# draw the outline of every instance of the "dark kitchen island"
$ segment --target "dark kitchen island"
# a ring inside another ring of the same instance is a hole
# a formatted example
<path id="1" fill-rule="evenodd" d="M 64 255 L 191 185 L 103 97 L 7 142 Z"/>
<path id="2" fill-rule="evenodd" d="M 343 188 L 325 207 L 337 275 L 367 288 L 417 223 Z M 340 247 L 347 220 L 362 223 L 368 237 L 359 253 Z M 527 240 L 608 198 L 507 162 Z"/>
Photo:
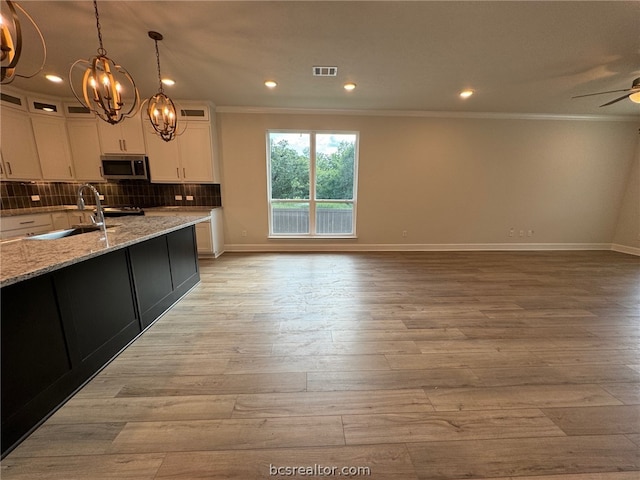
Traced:
<path id="1" fill-rule="evenodd" d="M 17 444 L 196 284 L 200 280 L 195 237 L 195 225 L 209 217 L 136 217 L 114 218 L 105 233 L 98 231 L 52 240 L 17 239 L 0 243 L 1 345 L 2 457 L 12 450 Z"/>

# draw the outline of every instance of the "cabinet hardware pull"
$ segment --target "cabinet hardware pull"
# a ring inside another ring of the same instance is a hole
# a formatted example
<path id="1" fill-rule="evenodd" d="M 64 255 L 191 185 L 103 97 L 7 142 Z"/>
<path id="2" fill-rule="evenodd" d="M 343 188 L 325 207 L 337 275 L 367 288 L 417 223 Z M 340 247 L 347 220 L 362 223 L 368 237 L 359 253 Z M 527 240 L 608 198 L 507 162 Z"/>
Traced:
<path id="1" fill-rule="evenodd" d="M 4 172 L 2 164 L 0 162 L 0 175 L 4 174 Z"/>
<path id="2" fill-rule="evenodd" d="M 127 150 L 126 143 L 126 139 L 123 139 L 122 141 L 124 148 L 125 153 Z"/>
<path id="3" fill-rule="evenodd" d="M 119 139 L 119 148 L 122 152 L 123 151 L 122 140 L 123 139 Z"/>
<path id="4" fill-rule="evenodd" d="M 12 174 L 12 170 L 10 162 L 6 162 L 8 173 L 9 174 L 11 175 Z"/>
<path id="5" fill-rule="evenodd" d="M 103 176 L 103 171 L 102 166 L 99 166 L 99 170 L 100 176 Z"/>
<path id="6" fill-rule="evenodd" d="M 177 174 L 177 178 L 180 178 L 179 169 L 180 168 L 176 167 Z"/>
<path id="7" fill-rule="evenodd" d="M 71 166 L 68 166 L 69 172 L 70 177 L 74 176 L 73 175 Z"/>
<path id="8" fill-rule="evenodd" d="M 183 168 L 183 178 L 186 178 L 186 168 Z"/>
<path id="9" fill-rule="evenodd" d="M 26 221 L 20 222 L 20 225 L 32 224 L 35 223 L 35 220 L 30 220 L 32 221 Z"/>

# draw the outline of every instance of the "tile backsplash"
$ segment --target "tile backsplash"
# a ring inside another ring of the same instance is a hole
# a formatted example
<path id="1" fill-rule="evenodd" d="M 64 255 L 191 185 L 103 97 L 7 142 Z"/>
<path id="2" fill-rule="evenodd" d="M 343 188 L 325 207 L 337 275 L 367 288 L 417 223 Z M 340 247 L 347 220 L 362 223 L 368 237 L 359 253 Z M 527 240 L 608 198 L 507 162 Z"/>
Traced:
<path id="1" fill-rule="evenodd" d="M 104 196 L 103 205 L 121 206 L 130 205 L 145 207 L 164 206 L 222 206 L 219 184 L 155 184 L 142 180 L 125 180 L 123 181 L 91 184 Z M 7 209 L 29 209 L 41 207 L 76 204 L 78 188 L 84 183 L 42 182 L 17 182 L 1 181 L 0 186 L 0 210 Z M 95 203 L 91 195 L 84 194 L 87 205 Z M 176 200 L 175 195 L 181 195 L 183 200 Z M 39 200 L 33 201 L 32 196 L 39 196 Z M 192 196 L 194 200 L 188 201 L 186 196 Z"/>

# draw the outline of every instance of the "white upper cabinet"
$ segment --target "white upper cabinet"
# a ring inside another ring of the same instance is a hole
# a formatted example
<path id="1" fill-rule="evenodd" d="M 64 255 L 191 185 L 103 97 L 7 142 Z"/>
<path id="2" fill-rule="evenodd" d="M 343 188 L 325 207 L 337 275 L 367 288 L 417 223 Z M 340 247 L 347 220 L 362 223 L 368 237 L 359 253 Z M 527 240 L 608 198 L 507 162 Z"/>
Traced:
<path id="1" fill-rule="evenodd" d="M 38 153 L 29 114 L 25 111 L 11 109 L 3 106 L 2 110 L 1 139 L 0 148 L 2 152 L 3 169 L 5 178 L 11 180 L 38 180 L 42 178 Z"/>
<path id="2" fill-rule="evenodd" d="M 32 115 L 31 120 L 41 168 L 43 179 L 53 181 L 72 181 L 74 178 L 71 156 L 65 120 L 63 117 L 59 117 L 40 115 Z"/>
<path id="3" fill-rule="evenodd" d="M 185 181 L 200 183 L 214 182 L 213 167 L 214 158 L 212 147 L 211 129 L 209 123 L 203 123 L 190 122 L 187 128 L 184 132 L 178 139 L 182 172 Z"/>
<path id="4" fill-rule="evenodd" d="M 135 116 L 130 118 L 126 118 L 120 123 L 113 125 L 101 120 L 97 120 L 101 151 L 104 154 L 145 154 L 145 143 L 142 129 L 141 114 L 139 113 Z"/>
<path id="5" fill-rule="evenodd" d="M 149 121 L 144 120 L 144 132 L 146 141 L 151 173 L 151 181 L 157 183 L 219 183 L 216 173 L 215 152 L 208 106 L 191 106 L 180 109 L 179 114 L 178 130 L 183 132 L 172 141 L 166 142 L 155 133 Z M 184 121 L 188 122 L 184 130 L 184 125 Z"/>
<path id="6" fill-rule="evenodd" d="M 67 129 L 72 158 L 75 172 L 75 178 L 78 180 L 96 182 L 105 181 L 101 174 L 100 147 L 98 132 L 98 128 L 95 119 L 78 119 L 75 118 L 67 120 Z"/>

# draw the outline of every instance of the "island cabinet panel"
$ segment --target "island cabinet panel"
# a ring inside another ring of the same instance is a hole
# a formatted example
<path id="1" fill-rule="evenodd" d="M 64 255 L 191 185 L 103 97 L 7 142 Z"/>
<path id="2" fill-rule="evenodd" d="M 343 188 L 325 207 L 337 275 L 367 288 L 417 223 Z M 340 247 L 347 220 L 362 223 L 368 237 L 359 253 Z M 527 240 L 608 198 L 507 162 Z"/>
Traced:
<path id="1" fill-rule="evenodd" d="M 174 290 L 181 290 L 184 286 L 188 290 L 196 283 L 192 281 L 194 277 L 199 277 L 199 273 L 197 255 L 197 245 L 195 239 L 195 232 L 194 227 L 184 229 L 171 233 L 167 237 L 171 267 L 172 282 Z"/>
<path id="2" fill-rule="evenodd" d="M 140 332 L 141 328 L 136 308 L 126 250 L 123 249 L 70 266 L 58 272 L 55 276 L 64 324 L 74 365 L 78 370 L 78 374 L 84 381 L 121 349 Z"/>
<path id="3" fill-rule="evenodd" d="M 192 287 L 199 281 L 199 274 L 195 236 L 195 227 L 191 226 L 171 233 L 165 236 L 152 239 L 129 247 L 136 294 L 143 328 L 147 327 Z"/>
<path id="4" fill-rule="evenodd" d="M 51 275 L 45 275 L 18 284 L 3 288 L 1 307 L 1 379 L 2 443 L 3 449 L 17 441 L 30 428 L 68 395 L 68 391 L 55 388 L 56 383 L 68 383 L 72 365 L 65 341 L 62 321 Z"/>
<path id="5" fill-rule="evenodd" d="M 143 327 L 150 325 L 153 321 L 173 303 L 172 295 L 173 289 L 171 277 L 171 269 L 166 236 L 161 236 L 129 247 L 132 267 L 138 304 Z"/>

